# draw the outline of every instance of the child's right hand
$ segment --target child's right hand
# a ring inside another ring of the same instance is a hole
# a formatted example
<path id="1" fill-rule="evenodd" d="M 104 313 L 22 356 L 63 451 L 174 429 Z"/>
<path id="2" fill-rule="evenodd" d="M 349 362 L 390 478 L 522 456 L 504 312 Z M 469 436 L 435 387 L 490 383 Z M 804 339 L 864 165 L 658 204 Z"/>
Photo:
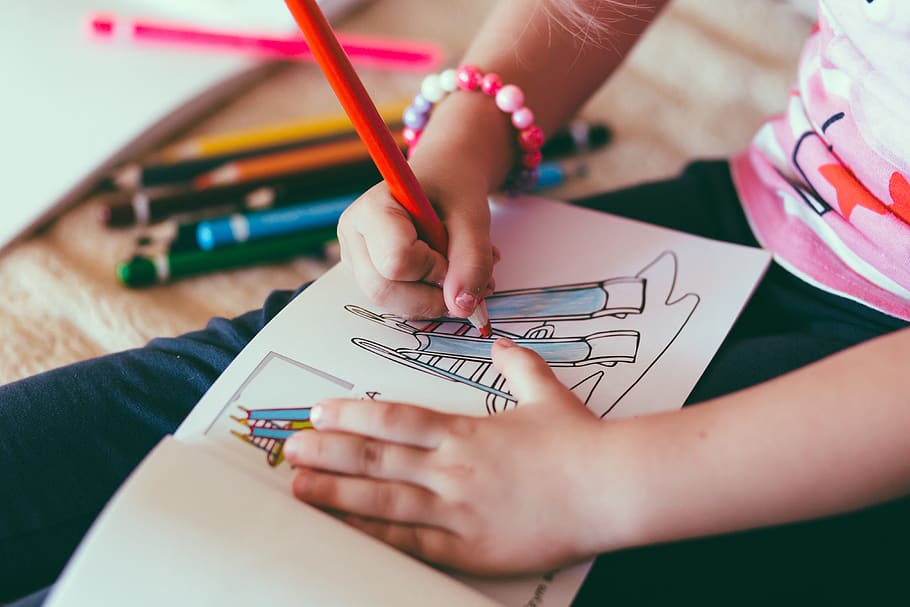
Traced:
<path id="1" fill-rule="evenodd" d="M 479 301 L 493 290 L 492 269 L 498 255 L 490 241 L 490 218 L 486 186 L 467 183 L 463 176 L 470 173 L 467 167 L 454 168 L 447 158 L 447 166 L 441 172 L 436 164 L 421 173 L 416 169 L 421 184 L 443 222 L 448 236 L 448 252 L 437 252 L 420 239 L 410 215 L 391 195 L 385 182 L 377 184 L 351 205 L 341 217 L 338 230 L 342 261 L 350 266 L 360 287 L 374 303 L 383 308 L 410 318 L 431 318 L 443 316 L 466 317 L 471 314 Z"/>
<path id="2" fill-rule="evenodd" d="M 412 219 L 403 207 L 394 200 L 384 182 L 373 187 L 351 205 L 341 217 L 338 230 L 342 261 L 350 266 L 360 287 L 379 306 L 408 318 L 468 317 L 482 298 L 494 289 L 492 271 L 499 254 L 491 244 L 488 195 L 500 186 L 514 163 L 514 128 L 506 115 L 484 94 L 461 93 L 451 95 L 436 107 L 408 162 L 443 224 L 448 238 L 448 251 L 435 251 L 419 239 Z"/>

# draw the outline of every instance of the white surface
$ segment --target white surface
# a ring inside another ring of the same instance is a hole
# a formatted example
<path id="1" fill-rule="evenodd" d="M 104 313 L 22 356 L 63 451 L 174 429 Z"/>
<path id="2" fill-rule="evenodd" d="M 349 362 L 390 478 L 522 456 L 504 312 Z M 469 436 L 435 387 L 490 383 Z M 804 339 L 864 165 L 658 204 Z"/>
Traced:
<path id="1" fill-rule="evenodd" d="M 49 607 L 76 607 L 118 605 L 136 607 L 191 606 L 345 607 L 379 605 L 402 607 L 496 607 L 489 599 L 446 576 L 350 528 L 314 508 L 300 504 L 289 494 L 237 476 L 234 470 L 205 453 L 167 437 L 105 509 L 103 527 L 96 526 L 47 603 Z"/>
<path id="2" fill-rule="evenodd" d="M 640 336 L 634 361 L 609 366 L 589 363 L 576 366 L 553 366 L 558 377 L 570 387 L 599 369 L 605 376 L 586 403 L 597 415 L 628 416 L 680 408 L 719 346 L 770 261 L 766 251 L 711 240 L 557 202 L 528 197 L 502 198 L 492 204 L 492 238 L 503 255 L 495 270 L 498 293 L 516 289 L 546 288 L 641 276 L 645 278 L 644 310 L 620 316 L 605 315 L 587 319 L 558 319 L 499 322 L 491 315 L 494 334 L 528 335 L 528 327 L 551 326 L 553 338 L 573 339 L 615 331 L 632 331 Z M 347 267 L 332 268 L 283 310 L 252 340 L 210 389 L 176 433 L 179 439 L 203 435 L 211 422 L 268 352 L 274 352 L 346 381 L 356 393 L 380 392 L 383 400 L 415 402 L 446 411 L 486 416 L 488 395 L 477 388 L 414 369 L 353 344 L 352 338 L 364 339 L 394 349 L 419 348 L 424 339 L 354 314 L 345 307 L 354 306 L 382 314 L 359 290 Z M 234 450 L 237 441 L 227 436 L 225 442 Z"/>

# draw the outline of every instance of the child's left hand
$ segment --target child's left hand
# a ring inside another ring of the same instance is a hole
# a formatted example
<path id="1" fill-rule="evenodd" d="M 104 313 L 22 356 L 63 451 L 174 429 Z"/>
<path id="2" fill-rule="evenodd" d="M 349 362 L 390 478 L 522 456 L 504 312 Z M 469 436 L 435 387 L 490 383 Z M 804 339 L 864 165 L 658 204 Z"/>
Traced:
<path id="1" fill-rule="evenodd" d="M 603 445 L 602 427 L 606 426 L 558 381 L 539 355 L 502 338 L 493 346 L 493 362 L 506 379 L 520 406 L 488 418 L 446 414 L 415 406 L 363 400 L 330 400 L 319 405 L 314 421 L 317 431 L 299 432 L 285 443 L 286 460 L 300 469 L 293 482 L 293 492 L 299 499 L 332 512 L 355 527 L 421 559 L 473 573 L 496 574 L 542 571 L 586 558 L 601 550 L 604 519 L 609 465 L 594 455 Z"/>

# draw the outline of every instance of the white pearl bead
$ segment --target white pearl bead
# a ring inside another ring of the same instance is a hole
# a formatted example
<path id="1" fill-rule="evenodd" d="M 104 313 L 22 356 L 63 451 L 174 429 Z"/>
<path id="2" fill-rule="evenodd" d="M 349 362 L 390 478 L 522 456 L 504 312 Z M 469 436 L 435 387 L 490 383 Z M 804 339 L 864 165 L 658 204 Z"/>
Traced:
<path id="1" fill-rule="evenodd" d="M 448 93 L 456 92 L 457 88 L 457 78 L 456 76 L 457 72 L 455 69 L 447 69 L 439 74 L 439 81 L 442 89 Z"/>
<path id="2" fill-rule="evenodd" d="M 424 78 L 421 84 L 420 91 L 425 98 L 432 103 L 437 103 L 445 96 L 446 92 L 441 85 L 439 75 L 431 74 Z"/>

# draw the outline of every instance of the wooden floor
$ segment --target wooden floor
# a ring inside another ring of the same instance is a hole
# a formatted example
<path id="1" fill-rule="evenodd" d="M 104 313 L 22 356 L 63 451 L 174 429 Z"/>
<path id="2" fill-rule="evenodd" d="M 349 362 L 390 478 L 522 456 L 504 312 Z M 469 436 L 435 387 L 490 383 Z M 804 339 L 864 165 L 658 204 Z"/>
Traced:
<path id="1" fill-rule="evenodd" d="M 583 117 L 606 120 L 616 133 L 612 145 L 590 157 L 591 175 L 551 193 L 553 197 L 566 198 L 673 174 L 690 158 L 726 156 L 743 148 L 764 117 L 781 111 L 792 80 L 801 43 L 812 24 L 785 6 L 771 0 L 676 0 L 649 32 L 628 62 L 582 111 Z M 154 336 L 176 334 L 201 327 L 211 316 L 232 316 L 258 306 L 270 290 L 293 287 L 320 274 L 328 266 L 326 260 L 302 258 L 285 264 L 222 273 L 140 291 L 127 290 L 115 280 L 114 265 L 133 252 L 137 230 L 111 231 L 96 220 L 97 203 L 89 199 L 64 215 L 47 231 L 0 254 L 0 384 L 84 358 L 141 345 Z M 211 133 L 340 110 L 315 66 L 300 65 L 288 68 L 238 98 L 192 129 L 192 133 Z M 432 39 L 445 45 L 454 63 L 492 0 L 460 0 L 450 3 L 431 3 L 412 0 L 379 0 L 338 28 L 343 31 Z M 360 74 L 377 102 L 397 100 L 414 94 L 421 75 L 364 70 Z"/>

